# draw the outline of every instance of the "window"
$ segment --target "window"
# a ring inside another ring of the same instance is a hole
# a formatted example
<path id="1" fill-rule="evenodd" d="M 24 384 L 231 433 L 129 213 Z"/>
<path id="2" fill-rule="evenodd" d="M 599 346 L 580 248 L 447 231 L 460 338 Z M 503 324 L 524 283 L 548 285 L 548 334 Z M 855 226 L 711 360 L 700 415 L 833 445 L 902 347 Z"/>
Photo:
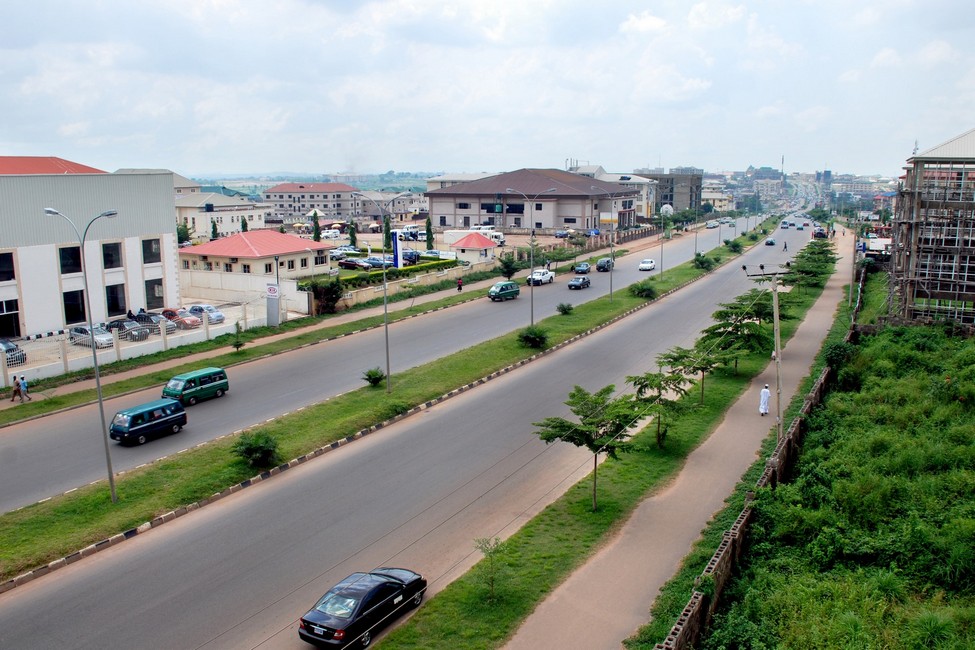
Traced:
<path id="1" fill-rule="evenodd" d="M 108 316 L 118 316 L 126 313 L 125 287 L 124 283 L 115 285 L 106 286 L 106 303 Z"/>
<path id="2" fill-rule="evenodd" d="M 204 270 L 208 271 L 212 271 L 213 269 L 213 263 L 208 261 L 203 263 L 204 269 Z"/>
<path id="3" fill-rule="evenodd" d="M 576 224 L 577 222 L 577 218 L 573 217 L 564 217 L 562 220 L 564 224 Z"/>
<path id="4" fill-rule="evenodd" d="M 120 268 L 123 266 L 122 261 L 121 243 L 106 243 L 102 245 L 103 261 L 103 269 L 109 269 Z"/>
<path id="5" fill-rule="evenodd" d="M 161 248 L 159 239 L 150 239 L 142 241 L 143 249 L 143 264 L 157 263 L 161 262 Z"/>
<path id="6" fill-rule="evenodd" d="M 307 257 L 303 257 L 300 261 L 300 267 L 303 268 L 308 268 L 308 259 Z"/>
<path id="7" fill-rule="evenodd" d="M 13 258 L 13 253 L 0 253 L 0 282 L 7 281 L 11 281 L 16 279 Z"/>
<path id="8" fill-rule="evenodd" d="M 295 268 L 295 262 L 292 258 L 287 261 L 287 269 L 290 270 L 294 270 Z"/>
<path id="9" fill-rule="evenodd" d="M 272 264 L 267 262 L 264 266 L 264 270 L 265 274 L 271 274 L 273 271 Z"/>
<path id="10" fill-rule="evenodd" d="M 81 289 L 76 291 L 63 292 L 63 306 L 66 324 L 82 322 L 86 320 L 84 304 L 84 293 Z"/>
<path id="11" fill-rule="evenodd" d="M 509 204 L 506 206 L 508 214 L 525 214 L 525 203 L 519 204 Z"/>
<path id="12" fill-rule="evenodd" d="M 319 253 L 317 253 L 314 259 L 314 265 L 318 266 L 319 265 L 324 265 L 325 263 L 325 256 L 323 252 Z"/>
<path id="13" fill-rule="evenodd" d="M 185 270 L 190 269 L 189 260 L 185 260 L 182 260 L 182 268 Z"/>
<path id="14" fill-rule="evenodd" d="M 460 202 L 457 204 L 457 208 L 467 210 L 465 209 L 470 209 L 470 203 L 466 202 Z"/>
<path id="15" fill-rule="evenodd" d="M 439 225 L 442 226 L 447 226 L 447 217 L 445 216 L 440 216 L 439 219 Z"/>
<path id="16" fill-rule="evenodd" d="M 250 264 L 243 264 L 242 267 L 242 272 L 248 274 L 252 273 L 251 272 L 251 268 Z"/>
<path id="17" fill-rule="evenodd" d="M 536 203 L 535 206 L 535 211 L 542 211 L 543 207 L 543 204 L 541 203 Z"/>
<path id="18" fill-rule="evenodd" d="M 78 273 L 82 272 L 80 250 L 78 246 L 60 248 L 59 250 L 61 273 L 64 274 Z"/>
<path id="19" fill-rule="evenodd" d="M 233 272 L 233 265 L 230 263 L 224 263 L 223 268 L 224 272 L 231 273 Z"/>
<path id="20" fill-rule="evenodd" d="M 162 283 L 161 279 L 145 280 L 146 307 L 150 310 L 153 309 L 161 309 L 164 305 L 164 296 Z"/>

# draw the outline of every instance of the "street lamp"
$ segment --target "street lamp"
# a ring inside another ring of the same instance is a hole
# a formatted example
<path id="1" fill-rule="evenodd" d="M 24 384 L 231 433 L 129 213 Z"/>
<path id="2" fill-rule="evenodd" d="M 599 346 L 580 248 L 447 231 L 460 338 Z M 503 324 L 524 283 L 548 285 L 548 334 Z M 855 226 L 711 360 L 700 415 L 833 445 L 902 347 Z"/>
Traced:
<path id="1" fill-rule="evenodd" d="M 84 286 L 84 298 L 86 314 L 90 338 L 89 343 L 92 351 L 97 397 L 101 422 L 101 434 L 103 439 L 106 464 L 112 502 L 116 504 L 117 498 L 106 423 L 95 339 L 87 271 L 87 265 L 85 259 L 85 242 L 88 231 L 93 223 L 101 218 L 112 218 L 118 215 L 116 210 L 105 211 L 91 219 L 85 227 L 83 232 L 79 232 L 78 228 L 70 218 L 53 208 L 45 208 L 44 213 L 49 216 L 59 216 L 69 223 L 78 238 Z"/>
<path id="2" fill-rule="evenodd" d="M 747 266 L 743 264 L 742 269 L 748 277 L 758 277 L 762 281 L 770 279 L 772 284 L 773 308 L 774 356 L 776 371 L 776 406 L 777 442 L 783 438 L 783 426 L 781 396 L 782 391 L 781 372 L 781 347 L 778 290 L 779 275 L 786 273 L 790 265 L 787 261 L 785 265 L 786 270 L 775 272 L 766 273 L 764 264 L 759 265 L 760 274 L 748 275 Z"/>
<path id="3" fill-rule="evenodd" d="M 613 268 L 615 265 L 615 254 L 614 250 L 615 236 L 615 227 L 618 216 L 615 212 L 615 200 L 627 192 L 623 191 L 616 193 L 611 193 L 604 189 L 596 186 L 591 186 L 591 190 L 604 193 L 611 199 L 611 210 L 613 213 L 613 220 L 611 221 L 610 236 L 610 244 L 612 265 L 610 269 L 609 284 L 609 298 L 611 303 L 613 300 Z"/>
<path id="4" fill-rule="evenodd" d="M 515 189 L 511 188 L 506 188 L 506 193 L 515 193 L 521 195 L 529 206 L 529 214 L 531 238 L 530 243 L 530 271 L 529 276 L 530 298 L 530 325 L 534 327 L 534 282 L 532 281 L 531 274 L 534 270 L 535 227 L 533 217 L 534 203 L 540 195 L 557 191 L 557 188 L 553 187 L 537 193 L 530 201 L 526 194 Z"/>
<path id="5" fill-rule="evenodd" d="M 385 342 L 386 386 L 386 392 L 391 393 L 390 378 L 390 358 L 388 306 L 388 295 L 385 252 L 383 247 L 382 265 L 383 281 L 384 332 Z M 385 223 L 386 212 L 395 201 L 403 196 L 411 193 L 404 191 L 393 197 L 383 204 L 381 204 L 370 197 L 360 192 L 352 192 L 352 196 L 356 196 L 371 201 L 380 211 L 380 219 Z"/>

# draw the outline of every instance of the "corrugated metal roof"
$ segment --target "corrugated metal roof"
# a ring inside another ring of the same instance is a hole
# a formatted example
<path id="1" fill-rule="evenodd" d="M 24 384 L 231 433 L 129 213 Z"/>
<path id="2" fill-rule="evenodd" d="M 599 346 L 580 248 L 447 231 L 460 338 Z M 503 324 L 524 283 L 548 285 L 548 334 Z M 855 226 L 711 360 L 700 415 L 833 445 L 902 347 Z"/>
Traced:
<path id="1" fill-rule="evenodd" d="M 99 173 L 107 173 L 105 171 L 56 157 L 18 156 L 0 156 L 0 174 L 11 175 L 56 174 Z"/>
<path id="2" fill-rule="evenodd" d="M 459 195 L 463 196 L 503 194 L 510 188 L 525 195 L 530 199 L 538 195 L 540 200 L 546 196 L 551 198 L 588 196 L 597 197 L 609 194 L 618 195 L 639 195 L 638 190 L 622 187 L 618 184 L 602 181 L 557 169 L 522 169 L 496 175 L 486 178 L 428 191 L 427 194 L 444 195 Z M 545 191 L 554 187 L 556 191 L 548 193 Z M 598 191 L 591 188 L 598 187 Z"/>
<path id="3" fill-rule="evenodd" d="M 975 160 L 975 129 L 972 129 L 945 142 L 932 148 L 911 157 L 911 160 L 931 159 L 936 160 Z"/>
<path id="4" fill-rule="evenodd" d="M 335 246 L 272 230 L 256 230 L 236 234 L 180 250 L 180 256 L 198 256 L 231 257 L 253 259 L 273 257 L 275 255 L 284 255 L 304 252 L 308 249 L 315 251 L 329 249 Z"/>

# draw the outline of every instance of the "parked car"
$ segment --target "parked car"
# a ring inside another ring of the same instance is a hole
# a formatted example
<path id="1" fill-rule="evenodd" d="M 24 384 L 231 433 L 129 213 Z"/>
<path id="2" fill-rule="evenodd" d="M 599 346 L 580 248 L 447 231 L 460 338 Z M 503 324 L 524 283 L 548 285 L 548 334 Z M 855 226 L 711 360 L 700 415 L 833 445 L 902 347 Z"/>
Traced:
<path id="1" fill-rule="evenodd" d="M 520 293 L 520 287 L 514 282 L 509 280 L 495 283 L 488 291 L 488 297 L 493 301 L 502 301 L 516 298 Z"/>
<path id="2" fill-rule="evenodd" d="M 119 338 L 123 340 L 138 341 L 144 341 L 149 337 L 150 333 L 149 328 L 131 319 L 126 318 L 111 321 L 106 324 L 106 329 L 110 332 L 118 331 Z"/>
<path id="3" fill-rule="evenodd" d="M 765 245 L 768 246 L 774 246 L 776 243 L 775 239 L 771 237 L 768 237 L 765 241 Z"/>
<path id="4" fill-rule="evenodd" d="M 161 311 L 162 316 L 175 323 L 178 329 L 194 329 L 200 327 L 202 323 L 201 319 L 195 316 L 185 309 L 181 308 L 168 308 Z"/>
<path id="5" fill-rule="evenodd" d="M 589 276 L 581 275 L 583 276 L 576 276 L 570 279 L 567 284 L 570 290 L 579 289 L 579 290 L 590 287 L 591 283 Z"/>
<path id="6" fill-rule="evenodd" d="M 350 245 L 342 245 L 337 247 L 333 250 L 337 252 L 357 254 L 361 252 L 358 248 Z"/>
<path id="7" fill-rule="evenodd" d="M 192 304 L 187 309 L 188 311 L 202 320 L 205 315 L 211 325 L 221 324 L 225 322 L 225 315 L 210 304 Z"/>
<path id="8" fill-rule="evenodd" d="M 655 264 L 655 260 L 650 258 L 646 258 L 641 261 L 638 266 L 638 271 L 650 271 L 655 270 L 656 266 Z"/>
<path id="9" fill-rule="evenodd" d="M 334 250 L 329 251 L 329 260 L 336 261 L 344 259 L 346 257 L 346 253 L 342 251 Z"/>
<path id="10" fill-rule="evenodd" d="M 172 433 L 178 433 L 187 422 L 185 410 L 179 401 L 167 398 L 150 402 L 122 410 L 115 414 L 109 427 L 109 437 L 124 445 L 135 444 L 141 445 L 153 438 Z"/>
<path id="11" fill-rule="evenodd" d="M 168 335 L 176 332 L 177 327 L 175 323 L 158 314 L 142 311 L 135 314 L 135 321 L 146 326 L 152 334 L 160 334 L 163 327 Z"/>
<path id="12" fill-rule="evenodd" d="M 578 274 L 585 274 L 589 273 L 592 267 L 590 263 L 586 262 L 582 262 L 577 264 L 574 268 L 574 272 Z"/>
<path id="13" fill-rule="evenodd" d="M 360 258 L 346 258 L 338 262 L 338 267 L 342 269 L 357 270 L 363 270 L 367 271 L 373 268 L 371 264 Z"/>
<path id="14" fill-rule="evenodd" d="M 23 365 L 27 363 L 27 353 L 15 343 L 5 338 L 0 338 L 0 347 L 6 355 L 6 360 L 8 367 Z"/>
<path id="15" fill-rule="evenodd" d="M 378 268 L 389 267 L 394 266 L 394 262 L 390 259 L 376 257 L 374 256 L 370 256 L 363 259 L 372 268 Z"/>
<path id="16" fill-rule="evenodd" d="M 539 285 L 554 282 L 555 273 L 546 269 L 536 269 L 527 277 L 527 283 L 530 285 Z"/>
<path id="17" fill-rule="evenodd" d="M 86 325 L 71 327 L 69 333 L 69 341 L 73 344 L 91 346 L 94 338 L 94 345 L 98 348 L 105 348 L 114 346 L 114 339 L 112 334 L 102 327 L 96 325 L 92 330 Z"/>
<path id="18" fill-rule="evenodd" d="M 299 637 L 310 644 L 339 647 L 350 645 L 365 647 L 369 645 L 373 637 L 383 626 L 410 609 L 419 606 L 427 587 L 427 581 L 419 574 L 407 569 L 388 567 L 379 567 L 368 573 L 354 573 L 341 581 L 325 593 L 312 608 L 299 619 Z"/>
<path id="19" fill-rule="evenodd" d="M 564 230 L 556 230 L 554 234 L 555 239 L 556 238 L 567 238 L 571 235 L 568 231 Z"/>
<path id="20" fill-rule="evenodd" d="M 596 270 L 600 272 L 608 272 L 613 270 L 614 264 L 613 259 L 606 257 L 598 260 L 596 266 Z"/>

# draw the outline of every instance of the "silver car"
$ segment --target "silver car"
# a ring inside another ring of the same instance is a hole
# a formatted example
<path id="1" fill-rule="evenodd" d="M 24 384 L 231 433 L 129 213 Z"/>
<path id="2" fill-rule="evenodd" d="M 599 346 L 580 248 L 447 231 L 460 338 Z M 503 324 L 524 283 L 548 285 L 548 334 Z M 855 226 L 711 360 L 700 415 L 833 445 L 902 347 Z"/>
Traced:
<path id="1" fill-rule="evenodd" d="M 88 326 L 74 326 L 69 331 L 69 340 L 72 344 L 79 345 L 91 346 L 94 338 L 94 345 L 98 348 L 105 348 L 114 346 L 114 336 L 104 328 L 96 325 L 91 331 Z"/>
<path id="2" fill-rule="evenodd" d="M 211 305 L 207 304 L 196 304 L 188 306 L 187 310 L 202 321 L 205 315 L 210 324 L 222 324 L 225 320 L 224 314 Z"/>

